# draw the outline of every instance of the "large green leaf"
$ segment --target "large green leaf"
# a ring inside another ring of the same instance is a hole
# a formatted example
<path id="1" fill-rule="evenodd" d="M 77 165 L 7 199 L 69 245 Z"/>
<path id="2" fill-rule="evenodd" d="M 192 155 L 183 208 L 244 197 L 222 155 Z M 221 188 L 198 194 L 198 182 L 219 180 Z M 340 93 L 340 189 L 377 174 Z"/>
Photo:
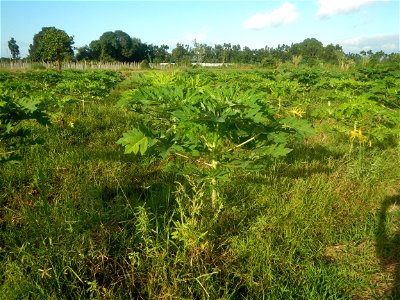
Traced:
<path id="1" fill-rule="evenodd" d="M 155 144 L 156 140 L 150 138 L 143 134 L 140 130 L 136 129 L 133 129 L 123 134 L 123 137 L 118 140 L 117 143 L 123 145 L 125 148 L 125 154 L 132 153 L 137 154 L 140 152 L 141 156 L 145 154 L 148 148 Z"/>
<path id="2" fill-rule="evenodd" d="M 197 167 L 206 166 L 205 170 L 214 169 L 212 162 L 217 162 L 217 169 L 224 168 L 240 168 L 248 170 L 256 170 L 255 164 L 263 164 L 267 158 L 283 157 L 289 153 L 292 149 L 286 147 L 292 136 L 301 138 L 313 131 L 310 125 L 306 120 L 291 117 L 283 119 L 277 117 L 277 110 L 271 103 L 269 98 L 253 89 L 245 90 L 236 85 L 219 85 L 209 84 L 201 86 L 201 90 L 189 83 L 191 78 L 182 77 L 173 85 L 161 85 L 151 86 L 151 82 L 143 84 L 132 92 L 125 92 L 123 99 L 124 107 L 134 111 L 142 117 L 135 130 L 126 133 L 118 142 L 125 146 L 125 153 L 145 154 L 151 143 L 157 141 L 157 145 L 151 149 L 157 154 L 173 163 L 180 163 L 184 161 L 186 165 L 192 163 Z M 171 159 L 171 154 L 180 158 Z"/>
<path id="3" fill-rule="evenodd" d="M 309 136 L 314 133 L 314 129 L 312 128 L 310 123 L 306 120 L 293 117 L 286 117 L 288 118 L 284 118 L 281 120 L 284 129 L 288 129 L 292 130 L 296 132 L 302 136 Z"/>

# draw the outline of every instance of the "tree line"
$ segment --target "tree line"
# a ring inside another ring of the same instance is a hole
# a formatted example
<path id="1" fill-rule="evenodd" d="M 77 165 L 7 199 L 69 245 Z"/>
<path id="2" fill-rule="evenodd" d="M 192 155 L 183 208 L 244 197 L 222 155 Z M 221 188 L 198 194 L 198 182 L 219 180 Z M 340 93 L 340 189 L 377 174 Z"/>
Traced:
<path id="1" fill-rule="evenodd" d="M 321 63 L 338 64 L 349 62 L 358 63 L 366 58 L 373 62 L 377 62 L 399 56 L 396 54 L 388 55 L 381 51 L 375 53 L 362 51 L 358 54 L 351 53 L 345 54 L 341 46 L 330 44 L 325 46 L 315 38 L 308 38 L 301 42 L 288 45 L 279 45 L 275 48 L 266 46 L 258 49 L 252 49 L 229 43 L 209 45 L 194 40 L 192 45 L 178 43 L 171 51 L 167 45 L 156 45 L 143 43 L 139 38 L 133 37 L 121 30 L 104 32 L 99 38 L 82 47 L 73 47 L 73 36 L 69 36 L 65 31 L 52 27 L 43 27 L 40 32 L 34 35 L 27 59 L 34 62 L 41 61 L 53 61 L 57 63 L 57 68 L 61 70 L 62 61 L 69 60 L 81 61 L 126 62 L 175 63 L 179 64 L 200 63 L 230 63 L 261 64 L 265 66 L 274 67 L 282 63 L 291 62 L 295 64 L 302 64 L 313 65 Z M 19 59 L 19 47 L 13 37 L 8 43 L 12 59 Z"/>

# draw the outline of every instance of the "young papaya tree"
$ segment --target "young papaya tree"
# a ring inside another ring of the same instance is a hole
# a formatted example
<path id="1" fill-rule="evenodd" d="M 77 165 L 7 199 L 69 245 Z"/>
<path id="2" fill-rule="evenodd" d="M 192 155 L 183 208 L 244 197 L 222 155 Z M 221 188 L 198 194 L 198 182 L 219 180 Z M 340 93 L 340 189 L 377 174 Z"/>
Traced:
<path id="1" fill-rule="evenodd" d="M 132 153 L 138 155 L 154 154 L 166 160 L 173 169 L 183 175 L 196 175 L 201 178 L 208 178 L 214 185 L 220 175 L 234 172 L 238 170 L 251 171 L 258 171 L 264 168 L 268 159 L 285 156 L 291 151 L 290 144 L 294 137 L 301 137 L 312 131 L 310 125 L 306 120 L 292 116 L 278 117 L 278 108 L 271 106 L 265 96 L 257 93 L 252 90 L 245 91 L 235 86 L 226 86 L 222 85 L 217 88 L 207 84 L 202 83 L 198 76 L 187 76 L 165 75 L 171 77 L 164 80 L 166 84 L 162 84 L 156 75 L 157 87 L 150 83 L 154 76 L 148 75 L 149 82 L 141 84 L 141 88 L 126 92 L 121 100 L 120 105 L 136 112 L 140 115 L 140 122 L 131 130 L 125 133 L 117 142 L 125 147 L 125 153 Z"/>

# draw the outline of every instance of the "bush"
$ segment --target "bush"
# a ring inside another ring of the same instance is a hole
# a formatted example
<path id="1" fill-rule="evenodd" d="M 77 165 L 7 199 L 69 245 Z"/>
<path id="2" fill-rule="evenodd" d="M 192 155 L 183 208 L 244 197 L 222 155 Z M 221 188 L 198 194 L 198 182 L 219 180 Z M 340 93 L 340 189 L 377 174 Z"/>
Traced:
<path id="1" fill-rule="evenodd" d="M 267 56 L 263 58 L 261 62 L 262 66 L 268 68 L 275 68 L 277 67 L 279 62 L 278 59 L 275 58 L 271 56 Z"/>

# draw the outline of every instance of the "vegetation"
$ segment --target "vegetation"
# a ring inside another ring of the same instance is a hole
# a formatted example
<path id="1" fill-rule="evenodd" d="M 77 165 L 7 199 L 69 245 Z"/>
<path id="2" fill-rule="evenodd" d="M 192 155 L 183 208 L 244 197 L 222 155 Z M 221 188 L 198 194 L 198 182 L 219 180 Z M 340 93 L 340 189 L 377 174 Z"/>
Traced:
<path id="1" fill-rule="evenodd" d="M 239 69 L 225 68 L 210 70 L 199 68 L 116 73 L 108 71 L 79 72 L 67 70 L 61 73 L 52 71 L 0 72 L 0 127 L 0 259 L 0 299 L 369 299 L 397 299 L 400 295 L 400 246 L 398 222 L 400 218 L 400 155 L 400 94 L 400 70 L 397 65 L 383 64 L 348 69 L 308 67 L 296 62 L 313 58 L 298 53 L 291 67 Z"/>
<path id="2" fill-rule="evenodd" d="M 33 40 L 33 44 L 30 45 L 29 56 L 32 61 L 55 61 L 57 64 L 57 70 L 61 72 L 62 61 L 66 59 L 71 59 L 74 53 L 72 47 L 73 41 L 73 37 L 68 36 L 65 31 L 58 29 L 54 27 L 43 27 L 41 31 L 34 36 Z"/>
<path id="3" fill-rule="evenodd" d="M 77 49 L 77 60 L 89 60 L 112 61 L 130 62 L 134 61 L 138 62 L 148 58 L 149 49 L 146 44 L 141 43 L 140 39 L 132 38 L 125 32 L 119 30 L 112 32 L 106 32 L 97 40 L 92 41 L 89 46 L 85 46 Z"/>
<path id="4" fill-rule="evenodd" d="M 76 60 L 110 61 L 131 62 L 138 62 L 145 60 L 152 62 L 176 63 L 182 65 L 187 65 L 191 63 L 260 64 L 264 66 L 276 68 L 280 64 L 290 63 L 295 60 L 304 65 L 313 66 L 321 64 L 340 66 L 345 69 L 354 64 L 364 64 L 367 62 L 371 64 L 384 60 L 392 60 L 399 56 L 395 54 L 388 55 L 382 52 L 363 51 L 358 54 L 351 53 L 345 54 L 341 46 L 330 44 L 324 47 L 321 42 L 314 38 L 307 38 L 302 42 L 289 45 L 279 45 L 275 48 L 266 46 L 259 49 L 252 49 L 238 45 L 231 45 L 230 43 L 218 44 L 211 46 L 193 41 L 193 46 L 177 43 L 170 53 L 168 51 L 169 47 L 165 45 L 158 46 L 150 44 L 141 43 L 140 39 L 131 37 L 126 33 L 122 31 L 117 31 L 113 32 L 105 32 L 98 40 L 92 41 L 89 45 L 77 49 Z"/>
<path id="5" fill-rule="evenodd" d="M 19 47 L 16 42 L 14 38 L 12 37 L 9 42 L 8 40 L 8 45 L 11 55 L 12 59 L 14 60 L 18 59 L 20 54 Z"/>
<path id="6" fill-rule="evenodd" d="M 85 46 L 78 49 L 77 60 L 123 61 L 121 62 L 140 61 L 146 59 L 158 62 L 173 62 L 183 64 L 187 64 L 191 62 L 204 63 L 249 63 L 249 64 L 262 62 L 265 57 L 271 56 L 278 61 L 283 63 L 291 60 L 293 56 L 299 55 L 303 55 L 305 63 L 311 64 L 315 64 L 320 61 L 337 64 L 340 57 L 345 56 L 340 45 L 329 45 L 325 47 L 317 39 L 307 39 L 300 43 L 289 45 L 279 45 L 276 49 L 268 47 L 253 50 L 247 47 L 241 49 L 240 45 L 231 45 L 229 42 L 222 45 L 217 44 L 212 47 L 198 42 L 194 40 L 193 47 L 178 43 L 171 53 L 167 52 L 168 46 L 158 46 L 142 44 L 138 38 L 130 38 L 127 33 L 120 31 L 107 32 L 102 35 L 99 40 L 92 41 L 89 46 Z"/>
<path id="7" fill-rule="evenodd" d="M 400 53 L 387 54 L 381 51 L 375 53 L 371 50 L 358 53 L 345 53 L 340 45 L 329 44 L 325 46 L 315 38 L 308 38 L 301 42 L 288 45 L 279 45 L 275 48 L 267 46 L 259 49 L 252 49 L 229 43 L 217 44 L 211 46 L 194 41 L 192 46 L 179 43 L 170 51 L 167 45 L 156 45 L 143 43 L 139 38 L 133 37 L 120 30 L 104 32 L 99 38 L 82 47 L 72 48 L 73 43 L 73 37 L 67 35 L 65 31 L 52 27 L 43 27 L 41 31 L 33 36 L 33 42 L 30 46 L 29 55 L 26 60 L 33 62 L 56 62 L 59 72 L 63 61 L 106 62 L 139 63 L 143 61 L 149 63 L 173 63 L 179 66 L 186 66 L 192 64 L 211 63 L 256 65 L 267 68 L 277 69 L 283 65 L 292 66 L 303 66 L 316 67 L 328 66 L 339 67 L 344 70 L 357 66 L 371 67 L 381 64 L 400 64 Z M 13 60 L 19 58 L 19 48 L 13 37 L 9 42 L 9 46 Z M 0 60 L 10 61 L 6 57 Z"/>

